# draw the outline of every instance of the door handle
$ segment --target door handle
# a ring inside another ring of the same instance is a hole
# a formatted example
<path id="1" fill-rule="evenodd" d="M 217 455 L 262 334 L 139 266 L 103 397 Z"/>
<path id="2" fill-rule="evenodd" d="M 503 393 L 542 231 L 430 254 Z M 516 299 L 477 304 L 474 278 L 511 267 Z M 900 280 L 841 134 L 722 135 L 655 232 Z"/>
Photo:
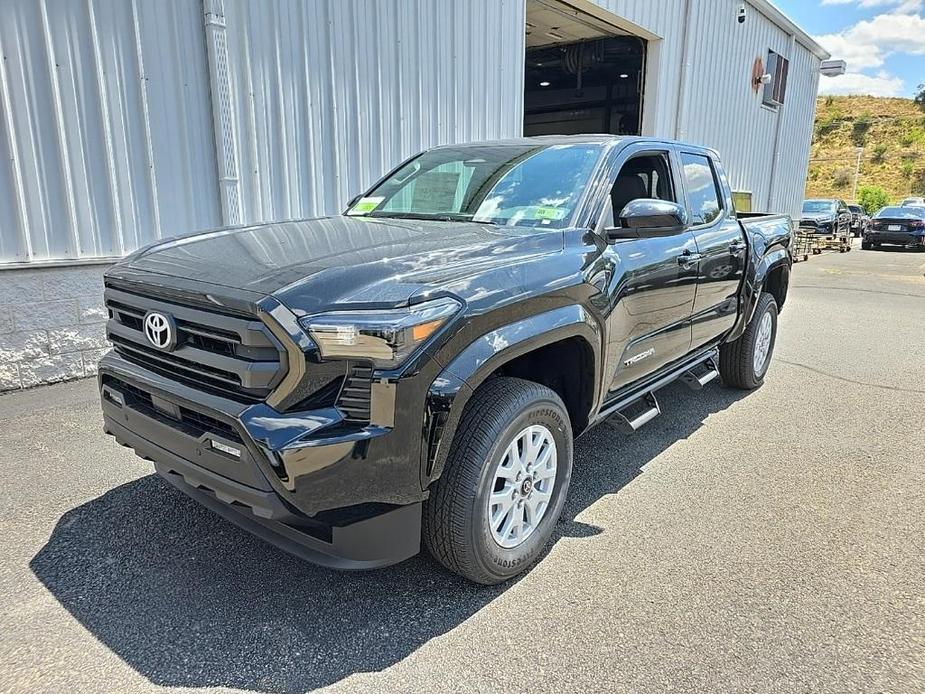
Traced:
<path id="1" fill-rule="evenodd" d="M 683 268 L 688 269 L 700 262 L 704 256 L 699 253 L 691 253 L 686 251 L 677 257 L 678 264 Z"/>
<path id="2" fill-rule="evenodd" d="M 737 255 L 744 251 L 747 247 L 745 241 L 735 241 L 730 245 L 729 250 L 732 255 Z"/>

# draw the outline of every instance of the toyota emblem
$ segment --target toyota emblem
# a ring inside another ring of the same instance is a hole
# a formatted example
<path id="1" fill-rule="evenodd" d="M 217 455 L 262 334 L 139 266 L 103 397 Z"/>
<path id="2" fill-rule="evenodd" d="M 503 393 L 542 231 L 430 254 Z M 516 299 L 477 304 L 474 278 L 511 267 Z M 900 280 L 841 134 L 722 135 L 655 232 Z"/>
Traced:
<path id="1" fill-rule="evenodd" d="M 151 344 L 161 350 L 170 351 L 174 349 L 176 345 L 176 327 L 173 318 L 166 314 L 152 311 L 147 313 L 145 316 L 143 325 L 145 336 Z"/>

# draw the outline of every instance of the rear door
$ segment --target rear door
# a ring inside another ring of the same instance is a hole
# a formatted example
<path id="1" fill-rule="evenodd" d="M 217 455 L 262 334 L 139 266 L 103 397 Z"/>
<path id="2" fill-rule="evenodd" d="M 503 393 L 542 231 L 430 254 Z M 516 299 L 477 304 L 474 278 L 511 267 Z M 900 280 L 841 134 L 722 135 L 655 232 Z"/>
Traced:
<path id="1" fill-rule="evenodd" d="M 725 175 L 719 162 L 702 151 L 687 151 L 683 147 L 679 150 L 686 201 L 692 224 L 691 228 L 700 258 L 697 286 L 692 315 L 692 344 L 695 349 L 712 341 L 733 327 L 737 316 L 739 289 L 745 268 L 747 246 L 742 228 L 737 219 Z"/>
<path id="2" fill-rule="evenodd" d="M 609 390 L 613 392 L 684 356 L 690 350 L 691 338 L 690 319 L 696 285 L 697 272 L 696 247 L 692 234 L 687 229 L 675 235 L 658 238 L 620 240 L 607 246 L 601 258 L 612 267 L 608 275 L 612 280 L 605 290 L 609 304 L 607 358 L 612 380 Z M 599 230 L 612 225 L 625 205 L 633 199 L 654 198 L 682 203 L 683 193 L 674 153 L 666 146 L 638 145 L 624 150 L 614 169 L 616 173 Z"/>

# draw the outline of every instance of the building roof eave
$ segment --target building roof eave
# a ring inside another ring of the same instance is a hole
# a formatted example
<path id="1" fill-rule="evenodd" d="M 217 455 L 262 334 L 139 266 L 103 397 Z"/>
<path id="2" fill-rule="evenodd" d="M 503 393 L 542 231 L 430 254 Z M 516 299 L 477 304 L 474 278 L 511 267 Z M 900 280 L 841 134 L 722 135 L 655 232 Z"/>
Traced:
<path id="1" fill-rule="evenodd" d="M 801 44 L 821 60 L 828 60 L 832 55 L 798 25 L 781 11 L 769 0 L 747 0 L 753 7 L 790 34 L 796 37 L 797 42 Z"/>

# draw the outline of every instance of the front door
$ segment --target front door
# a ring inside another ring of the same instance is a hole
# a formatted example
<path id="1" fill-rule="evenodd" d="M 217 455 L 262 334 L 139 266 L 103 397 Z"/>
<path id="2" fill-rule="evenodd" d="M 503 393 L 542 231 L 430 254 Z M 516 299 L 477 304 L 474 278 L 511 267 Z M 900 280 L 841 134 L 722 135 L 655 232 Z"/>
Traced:
<path id="1" fill-rule="evenodd" d="M 613 392 L 652 373 L 667 364 L 682 357 L 690 350 L 691 340 L 690 320 L 697 278 L 697 250 L 693 235 L 686 230 L 673 236 L 654 238 L 621 240 L 607 246 L 603 256 L 613 267 L 613 281 L 607 292 L 611 311 L 608 319 L 607 354 L 612 377 L 609 390 Z M 620 167 L 612 188 L 602 226 L 612 225 L 627 203 L 638 198 L 654 198 L 680 202 L 682 188 L 669 151 L 647 151 L 632 154 Z"/>
<path id="2" fill-rule="evenodd" d="M 726 178 L 719 164 L 705 154 L 680 151 L 687 203 L 692 225 L 691 229 L 701 256 L 698 281 L 692 316 L 692 344 L 696 348 L 712 342 L 732 327 L 737 317 L 739 290 L 745 267 L 747 248 L 743 230 L 736 216 L 732 201 L 722 191 L 729 189 L 720 182 Z"/>

